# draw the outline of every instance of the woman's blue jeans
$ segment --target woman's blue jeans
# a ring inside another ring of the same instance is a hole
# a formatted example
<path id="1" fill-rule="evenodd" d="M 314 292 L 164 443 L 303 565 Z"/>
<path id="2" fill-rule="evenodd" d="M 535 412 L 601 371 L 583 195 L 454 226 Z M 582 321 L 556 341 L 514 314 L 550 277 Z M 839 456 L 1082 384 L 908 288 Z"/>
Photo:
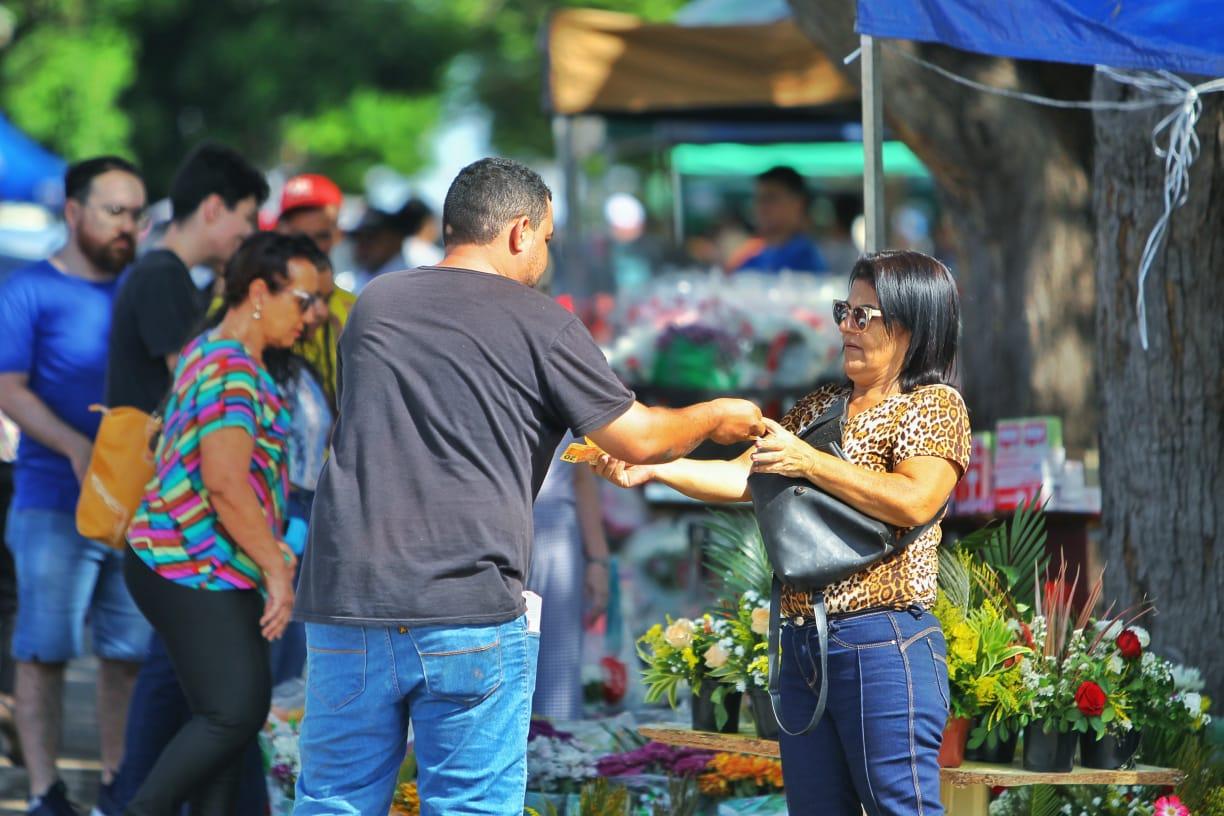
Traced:
<path id="1" fill-rule="evenodd" d="M 823 719 L 811 733 L 795 737 L 781 734 L 780 745 L 788 808 L 791 813 L 819 813 L 825 816 L 861 816 L 862 808 L 871 816 L 938 816 L 944 812 L 940 799 L 940 776 L 937 757 L 948 710 L 946 645 L 938 620 L 916 607 L 909 611 L 884 611 L 830 619 L 827 662 L 829 677 L 828 705 Z M 782 622 L 780 684 L 783 724 L 795 731 L 810 721 L 819 688 L 819 642 L 815 626 L 805 619 Z"/>

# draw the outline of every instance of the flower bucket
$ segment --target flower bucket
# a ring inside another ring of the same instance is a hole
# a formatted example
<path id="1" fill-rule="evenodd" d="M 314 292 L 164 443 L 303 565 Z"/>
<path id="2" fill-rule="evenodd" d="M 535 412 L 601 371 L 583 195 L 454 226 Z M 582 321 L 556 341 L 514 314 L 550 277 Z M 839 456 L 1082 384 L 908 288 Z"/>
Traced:
<path id="1" fill-rule="evenodd" d="M 727 720 L 722 728 L 717 728 L 716 709 L 712 696 L 718 684 L 709 679 L 702 684 L 700 693 L 693 694 L 691 698 L 692 708 L 692 730 L 722 733 L 737 733 L 739 726 L 739 713 L 742 700 L 742 693 L 733 691 L 725 693 L 723 700 L 727 713 Z"/>
<path id="2" fill-rule="evenodd" d="M 965 759 L 969 761 L 975 761 L 987 763 L 1009 765 L 1014 762 L 1018 738 L 1018 731 L 1010 730 L 1009 737 L 1005 740 L 1000 738 L 997 729 L 988 733 L 984 742 L 976 748 L 966 746 Z"/>
<path id="3" fill-rule="evenodd" d="M 1041 722 L 1033 722 L 1026 726 L 1024 731 L 1023 766 L 1025 770 L 1037 772 L 1066 773 L 1072 770 L 1077 738 L 1077 734 L 1073 732 L 1044 732 Z"/>
<path id="4" fill-rule="evenodd" d="M 1103 739 L 1097 740 L 1092 733 L 1081 735 L 1080 743 L 1081 751 L 1081 763 L 1085 768 L 1115 770 L 1132 767 L 1134 763 L 1134 758 L 1140 742 L 1140 734 L 1133 730 L 1120 737 L 1107 733 Z"/>
<path id="5" fill-rule="evenodd" d="M 965 749 L 971 722 L 968 718 L 950 717 L 944 730 L 938 758 L 939 766 L 943 768 L 957 768 L 963 763 L 965 756 Z"/>
<path id="6" fill-rule="evenodd" d="M 778 721 L 775 715 L 770 696 L 768 691 L 761 689 L 750 689 L 748 693 L 750 706 L 757 736 L 761 739 L 775 740 L 779 739 L 780 729 Z"/>

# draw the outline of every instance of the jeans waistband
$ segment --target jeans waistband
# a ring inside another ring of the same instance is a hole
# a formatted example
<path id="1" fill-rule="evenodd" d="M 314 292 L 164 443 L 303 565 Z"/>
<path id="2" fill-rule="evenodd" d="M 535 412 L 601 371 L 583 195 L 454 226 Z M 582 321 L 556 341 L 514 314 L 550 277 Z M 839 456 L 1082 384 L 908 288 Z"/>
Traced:
<path id="1" fill-rule="evenodd" d="M 888 613 L 908 613 L 917 618 L 926 612 L 925 608 L 919 604 L 913 604 L 903 607 L 896 607 L 878 606 L 838 613 L 831 613 L 826 616 L 830 623 L 846 621 Z M 782 618 L 781 625 L 799 627 L 812 625 L 815 621 L 814 616 L 798 615 Z"/>

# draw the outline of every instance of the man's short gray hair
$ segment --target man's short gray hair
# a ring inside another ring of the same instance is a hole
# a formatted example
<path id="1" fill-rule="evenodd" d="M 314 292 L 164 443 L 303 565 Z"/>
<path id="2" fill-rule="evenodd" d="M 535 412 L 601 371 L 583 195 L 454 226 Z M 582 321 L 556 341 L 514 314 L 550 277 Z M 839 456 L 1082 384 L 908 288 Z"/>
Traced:
<path id="1" fill-rule="evenodd" d="M 509 159 L 493 157 L 479 160 L 462 169 L 450 186 L 443 208 L 443 232 L 446 245 L 486 245 L 492 242 L 508 223 L 525 215 L 534 228 L 538 228 L 547 214 L 551 191 L 538 174 L 523 164 Z"/>

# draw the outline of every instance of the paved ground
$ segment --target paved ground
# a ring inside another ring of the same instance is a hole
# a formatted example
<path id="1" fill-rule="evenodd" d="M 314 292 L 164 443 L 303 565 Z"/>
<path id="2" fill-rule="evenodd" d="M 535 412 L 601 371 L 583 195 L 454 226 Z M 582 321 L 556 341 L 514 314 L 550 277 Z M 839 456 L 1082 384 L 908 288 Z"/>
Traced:
<path id="1" fill-rule="evenodd" d="M 60 773 L 69 788 L 71 798 L 81 806 L 86 815 L 94 803 L 101 767 L 98 758 L 98 744 L 94 697 L 96 660 L 91 657 L 72 662 L 68 670 L 65 709 L 64 741 L 59 763 Z M 25 770 L 13 767 L 6 758 L 0 756 L 0 816 L 12 816 L 25 813 L 28 793 Z"/>

